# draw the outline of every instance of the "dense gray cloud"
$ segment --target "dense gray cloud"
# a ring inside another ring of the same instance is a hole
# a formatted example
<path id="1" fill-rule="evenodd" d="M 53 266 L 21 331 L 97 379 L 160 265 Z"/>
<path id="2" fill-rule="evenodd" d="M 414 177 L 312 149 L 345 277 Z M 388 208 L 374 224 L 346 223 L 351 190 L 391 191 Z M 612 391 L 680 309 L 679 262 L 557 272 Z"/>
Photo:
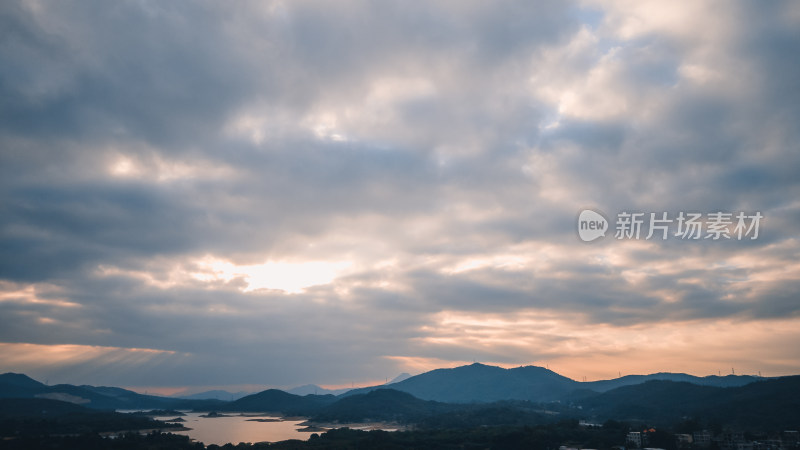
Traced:
<path id="1" fill-rule="evenodd" d="M 800 8 L 791 3 L 735 3 L 720 9 L 702 1 L 665 12 L 658 3 L 569 2 L 337 2 L 336 6 L 313 2 L 78 3 L 19 1 L 0 6 L 0 351 L 7 362 L 0 368 L 73 381 L 140 386 L 365 382 L 416 369 L 473 360 L 512 364 L 620 355 L 634 346 L 631 333 L 669 328 L 675 353 L 704 322 L 710 340 L 721 339 L 729 322 L 754 331 L 766 321 L 794 324 L 798 316 L 800 188 L 800 62 Z M 760 212 L 764 215 L 758 240 L 613 240 L 584 244 L 575 236 L 576 216 L 582 207 L 597 207 L 613 219 L 620 212 Z M 776 374 L 800 371 L 797 356 L 786 352 L 770 360 Z M 23 357 L 49 349 L 69 356 L 42 363 Z M 757 354 L 729 347 L 724 356 L 761 363 Z"/>

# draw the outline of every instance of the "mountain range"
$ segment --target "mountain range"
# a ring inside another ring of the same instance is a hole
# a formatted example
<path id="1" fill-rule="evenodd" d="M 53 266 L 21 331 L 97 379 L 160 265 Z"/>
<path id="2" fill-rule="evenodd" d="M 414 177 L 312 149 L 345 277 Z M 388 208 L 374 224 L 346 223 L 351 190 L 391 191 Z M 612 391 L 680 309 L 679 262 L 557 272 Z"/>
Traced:
<path id="1" fill-rule="evenodd" d="M 207 391 L 199 392 L 194 394 L 182 395 L 184 394 L 174 395 L 173 397 L 182 399 L 197 400 L 203 400 L 210 399 L 228 401 L 232 401 L 254 393 L 252 392 L 239 391 L 237 392 L 231 392 L 223 390 L 209 390 Z"/>
<path id="2" fill-rule="evenodd" d="M 233 400 L 173 398 L 139 394 L 122 388 L 66 385 L 48 386 L 21 374 L 8 373 L 0 375 L 0 403 L 9 398 L 62 401 L 93 409 L 187 409 L 205 411 L 273 412 L 287 415 L 300 415 L 323 421 L 390 420 L 440 424 L 481 423 L 504 421 L 544 422 L 560 418 L 638 420 L 665 423 L 688 417 L 700 417 L 720 423 L 747 424 L 764 428 L 775 425 L 797 428 L 800 423 L 800 377 L 764 378 L 748 376 L 698 377 L 685 374 L 660 373 L 648 375 L 635 375 L 594 382 L 578 382 L 541 367 L 530 366 L 508 369 L 476 363 L 450 369 L 439 369 L 378 386 L 355 389 L 336 395 L 329 393 L 299 395 L 275 389 L 270 389 Z"/>
<path id="3" fill-rule="evenodd" d="M 248 392 L 244 391 L 232 392 L 224 390 L 209 390 L 191 394 L 176 394 L 172 396 L 176 398 L 201 400 L 204 399 L 213 399 L 227 401 L 234 401 L 256 392 Z M 350 388 L 332 389 L 324 388 L 315 384 L 307 384 L 284 390 L 288 393 L 301 396 L 312 394 L 317 395 L 323 395 L 327 394 L 340 395 L 351 390 Z M 385 384 L 384 386 L 402 381 L 412 376 L 407 373 L 402 373 Z"/>
<path id="4" fill-rule="evenodd" d="M 286 392 L 296 395 L 300 395 L 300 396 L 312 394 L 317 395 L 323 395 L 328 394 L 335 395 L 339 395 L 349 391 L 350 389 L 345 388 L 343 389 L 327 389 L 314 384 L 309 384 L 305 385 L 299 386 L 286 390 Z"/>
<path id="5" fill-rule="evenodd" d="M 344 394 L 352 390 L 347 388 L 339 389 L 327 389 L 314 384 L 309 384 L 296 387 L 286 390 L 286 392 L 297 395 L 309 395 L 307 394 L 323 395 L 327 394 L 338 395 Z M 400 382 L 412 377 L 412 375 L 404 372 L 394 378 L 383 385 L 375 386 L 375 388 L 380 388 Z"/>
<path id="6" fill-rule="evenodd" d="M 539 402 L 562 401 L 573 401 L 626 386 L 638 385 L 655 380 L 685 382 L 693 385 L 715 387 L 734 387 L 746 385 L 764 379 L 758 377 L 738 375 L 700 377 L 679 373 L 659 373 L 647 375 L 631 375 L 609 380 L 586 382 L 578 382 L 542 367 L 527 366 L 508 369 L 477 363 L 446 369 L 437 369 L 414 376 L 403 374 L 386 384 L 347 390 L 328 390 L 315 385 L 307 385 L 294 388 L 285 393 L 300 397 L 343 397 L 368 393 L 374 390 L 388 388 L 410 394 L 419 399 L 451 403 L 493 402 L 504 400 L 519 400 Z M 211 391 L 175 398 L 146 395 L 115 387 L 76 386 L 67 384 L 49 386 L 21 374 L 8 373 L 0 375 L 0 398 L 9 397 L 22 398 L 31 397 L 61 400 L 94 408 L 107 409 L 170 408 L 224 405 L 252 405 L 252 398 L 262 398 L 264 393 L 277 390 L 270 390 L 249 395 L 244 392 Z"/>
<path id="7" fill-rule="evenodd" d="M 391 389 L 409 393 L 420 399 L 454 403 L 491 402 L 503 400 L 522 400 L 542 402 L 571 399 L 570 394 L 583 391 L 597 393 L 625 386 L 641 384 L 651 380 L 681 381 L 703 386 L 724 387 L 742 386 L 763 379 L 759 377 L 736 375 L 699 377 L 680 373 L 659 373 L 647 375 L 632 375 L 610 380 L 587 382 L 579 382 L 558 374 L 545 368 L 534 366 L 526 366 L 509 369 L 477 363 L 450 369 L 437 369 L 390 384 Z M 387 387 L 386 385 L 375 386 L 350 390 L 343 395 L 353 395 Z"/>
<path id="8" fill-rule="evenodd" d="M 215 400 L 197 400 L 181 399 L 141 394 L 128 390 L 116 387 L 100 387 L 85 385 L 78 386 L 67 384 L 62 384 L 50 386 L 34 380 L 24 374 L 6 373 L 0 375 L 0 399 L 15 398 L 31 398 L 55 400 L 71 403 L 94 409 L 117 410 L 162 409 L 204 409 L 213 408 L 225 403 Z"/>

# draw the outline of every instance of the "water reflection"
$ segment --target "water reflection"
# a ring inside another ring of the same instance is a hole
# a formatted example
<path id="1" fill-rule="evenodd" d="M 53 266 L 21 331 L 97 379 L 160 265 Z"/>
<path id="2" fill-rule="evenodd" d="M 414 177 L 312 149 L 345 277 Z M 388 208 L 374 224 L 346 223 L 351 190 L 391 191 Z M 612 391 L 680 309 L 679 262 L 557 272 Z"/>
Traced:
<path id="1" fill-rule="evenodd" d="M 270 421 L 264 421 L 264 419 L 280 419 L 279 417 L 265 416 L 243 416 L 236 413 L 229 413 L 222 417 L 200 417 L 206 414 L 189 412 L 182 417 L 185 422 L 180 423 L 191 430 L 185 431 L 173 431 L 173 433 L 187 435 L 191 438 L 202 442 L 207 445 L 212 444 L 222 445 L 228 443 L 237 444 L 241 442 L 275 442 L 290 439 L 307 440 L 311 433 L 297 431 L 302 420 Z M 175 415 L 168 417 L 155 417 L 160 420 L 174 419 Z"/>

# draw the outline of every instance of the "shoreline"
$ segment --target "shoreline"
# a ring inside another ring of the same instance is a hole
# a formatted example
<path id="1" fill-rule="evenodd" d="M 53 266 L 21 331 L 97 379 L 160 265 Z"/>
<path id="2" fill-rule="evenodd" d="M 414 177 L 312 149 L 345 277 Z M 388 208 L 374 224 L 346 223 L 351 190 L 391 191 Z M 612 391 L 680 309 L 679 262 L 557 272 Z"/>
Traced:
<path id="1" fill-rule="evenodd" d="M 388 432 L 399 431 L 407 431 L 412 427 L 407 424 L 403 424 L 396 422 L 373 421 L 361 422 L 349 422 L 345 423 L 331 422 L 318 422 L 307 420 L 296 425 L 305 427 L 297 430 L 301 432 L 325 432 L 333 429 L 342 428 L 347 428 L 366 431 L 383 430 Z"/>

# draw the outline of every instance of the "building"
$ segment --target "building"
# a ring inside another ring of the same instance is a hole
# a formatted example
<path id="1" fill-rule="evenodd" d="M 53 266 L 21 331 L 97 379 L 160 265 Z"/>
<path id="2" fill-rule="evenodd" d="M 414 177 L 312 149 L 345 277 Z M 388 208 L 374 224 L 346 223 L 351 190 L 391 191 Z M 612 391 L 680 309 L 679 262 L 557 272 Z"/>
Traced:
<path id="1" fill-rule="evenodd" d="M 642 446 L 642 433 L 640 432 L 628 432 L 626 441 L 632 446 L 636 448 L 641 448 Z"/>
<path id="2" fill-rule="evenodd" d="M 675 436 L 677 443 L 678 448 L 682 448 L 689 447 L 691 443 L 692 445 L 693 440 L 693 436 L 689 434 L 676 434 Z"/>
<path id="3" fill-rule="evenodd" d="M 717 440 L 721 450 L 753 450 L 753 446 L 752 442 L 747 442 L 744 438 L 743 432 L 738 431 L 729 431 L 720 435 Z"/>
<path id="4" fill-rule="evenodd" d="M 696 446 L 701 447 L 707 447 L 711 445 L 712 440 L 712 436 L 709 430 L 703 430 L 701 431 L 697 431 L 693 433 L 693 442 Z"/>
<path id="5" fill-rule="evenodd" d="M 784 449 L 782 441 L 779 439 L 762 439 L 753 442 L 753 450 L 782 450 Z"/>

